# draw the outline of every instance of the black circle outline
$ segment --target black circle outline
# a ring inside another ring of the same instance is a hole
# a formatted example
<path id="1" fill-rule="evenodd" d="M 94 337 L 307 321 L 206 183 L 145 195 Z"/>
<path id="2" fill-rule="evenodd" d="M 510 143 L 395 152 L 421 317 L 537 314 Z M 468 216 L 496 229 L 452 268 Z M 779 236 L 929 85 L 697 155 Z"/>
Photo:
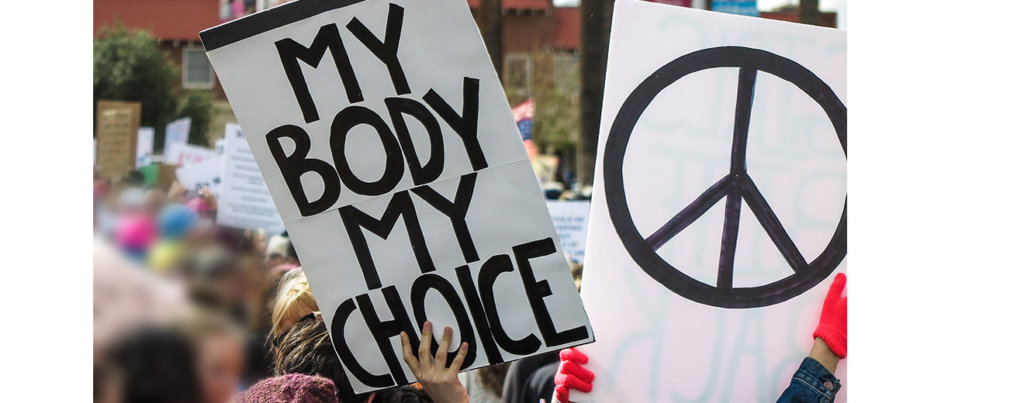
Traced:
<path id="1" fill-rule="evenodd" d="M 699 303 L 725 308 L 752 308 L 777 304 L 801 294 L 828 277 L 846 256 L 846 224 L 847 208 L 845 200 L 842 216 L 831 239 L 821 254 L 808 264 L 807 270 L 801 270 L 778 281 L 757 287 L 720 289 L 696 280 L 676 269 L 659 256 L 635 227 L 626 202 L 622 172 L 627 143 L 639 118 L 653 100 L 664 88 L 689 74 L 706 69 L 726 67 L 749 68 L 766 72 L 794 84 L 818 103 L 827 114 L 835 129 L 845 156 L 846 151 L 846 107 L 830 87 L 812 72 L 792 60 L 763 50 L 733 46 L 726 46 L 695 51 L 671 61 L 646 78 L 624 101 L 611 127 L 605 147 L 603 168 L 606 198 L 611 221 L 626 250 L 637 264 L 651 277 L 676 294 Z"/>

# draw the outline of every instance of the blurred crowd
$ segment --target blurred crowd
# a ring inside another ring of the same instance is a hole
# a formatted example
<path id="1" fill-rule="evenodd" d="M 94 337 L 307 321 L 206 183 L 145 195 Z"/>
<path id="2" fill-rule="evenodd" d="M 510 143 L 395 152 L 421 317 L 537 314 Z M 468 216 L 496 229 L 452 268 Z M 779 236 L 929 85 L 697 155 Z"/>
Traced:
<path id="1" fill-rule="evenodd" d="M 398 402 L 463 401 L 476 402 L 536 402 L 550 399 L 555 388 L 554 375 L 560 359 L 556 352 L 458 374 L 456 369 L 427 380 L 421 378 L 432 359 L 409 364 L 422 382 L 370 394 L 356 395 L 347 381 L 294 248 L 287 234 L 224 227 L 216 224 L 217 198 L 208 188 L 186 189 L 174 182 L 167 186 L 147 184 L 136 171 L 115 181 L 94 177 L 94 402 L 116 402 Z M 550 199 L 580 199 L 580 193 L 549 185 L 544 192 Z M 582 267 L 571 264 L 578 283 Z"/>

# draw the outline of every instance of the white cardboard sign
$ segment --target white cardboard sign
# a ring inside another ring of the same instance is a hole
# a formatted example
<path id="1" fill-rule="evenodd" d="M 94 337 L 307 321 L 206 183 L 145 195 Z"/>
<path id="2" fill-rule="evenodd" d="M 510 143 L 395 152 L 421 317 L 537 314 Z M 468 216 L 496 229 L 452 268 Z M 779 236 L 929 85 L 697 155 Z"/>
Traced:
<path id="1" fill-rule="evenodd" d="M 204 160 L 198 163 L 181 166 L 176 169 L 176 177 L 179 183 L 188 190 L 196 192 L 204 186 L 209 187 L 216 197 L 220 195 L 221 176 L 223 164 L 220 158 Z"/>
<path id="2" fill-rule="evenodd" d="M 354 1 L 298 0 L 201 32 L 201 37 L 299 255 L 351 384 L 338 386 L 359 393 L 406 384 L 415 380 L 401 358 L 399 331 L 407 331 L 418 346 L 420 325 L 429 318 L 437 337 L 445 325 L 454 328 L 454 340 L 470 343 L 464 370 L 590 342 L 594 339 L 509 108 L 467 4 L 461 0 L 376 0 Z"/>
<path id="3" fill-rule="evenodd" d="M 269 190 L 260 173 L 252 153 L 239 125 L 230 123 L 225 127 L 225 138 L 222 145 L 222 165 L 218 167 L 218 173 L 221 179 L 221 191 L 218 196 L 218 207 L 216 221 L 218 225 L 246 229 L 262 229 L 271 234 L 279 233 L 284 230 L 284 225 L 276 209 Z"/>
<path id="4" fill-rule="evenodd" d="M 169 123 L 165 129 L 165 139 L 164 143 L 165 157 L 165 162 L 170 160 L 167 153 L 173 144 L 187 144 L 189 136 L 191 121 L 191 117 L 184 117 Z"/>
<path id="5" fill-rule="evenodd" d="M 174 143 L 165 149 L 164 158 L 164 163 L 180 166 L 186 166 L 203 162 L 209 160 L 218 160 L 219 156 L 215 151 L 207 148 L 181 143 Z"/>
<path id="6" fill-rule="evenodd" d="M 620 402 L 647 401 L 744 402 L 777 400 L 813 344 L 812 336 L 831 278 L 846 269 L 846 35 L 843 31 L 629 0 L 618 0 L 614 10 L 582 292 L 598 341 L 580 349 L 591 357 L 587 367 L 596 373 L 591 394 L 573 393 L 573 401 Z M 837 377 L 846 381 L 846 361 L 839 364 Z M 845 387 L 836 400 L 845 401 Z"/>
<path id="7" fill-rule="evenodd" d="M 575 262 L 582 264 L 584 260 L 590 201 L 547 201 L 547 206 L 562 246 Z"/>
<path id="8" fill-rule="evenodd" d="M 152 159 L 155 131 L 153 127 L 139 127 L 138 134 L 136 157 L 136 168 L 149 165 Z"/>

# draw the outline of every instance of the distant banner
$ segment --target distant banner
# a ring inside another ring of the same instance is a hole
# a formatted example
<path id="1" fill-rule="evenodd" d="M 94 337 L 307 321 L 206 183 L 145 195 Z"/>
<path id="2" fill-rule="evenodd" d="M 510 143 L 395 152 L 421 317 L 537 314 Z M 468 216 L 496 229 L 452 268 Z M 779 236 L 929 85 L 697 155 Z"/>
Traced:
<path id="1" fill-rule="evenodd" d="M 138 102 L 107 101 L 103 100 L 97 102 L 96 111 L 97 115 L 96 140 L 96 154 L 95 161 L 101 175 L 108 178 L 118 178 L 135 169 L 136 165 L 135 159 L 138 136 L 141 107 Z"/>
<path id="2" fill-rule="evenodd" d="M 138 135 L 136 151 L 136 167 L 139 167 L 149 165 L 152 159 L 155 131 L 153 127 L 140 127 L 138 131 Z"/>
<path id="3" fill-rule="evenodd" d="M 246 229 L 262 229 L 272 234 L 283 232 L 285 228 L 272 199 L 271 194 L 259 171 L 255 160 L 242 132 L 241 127 L 236 124 L 226 124 L 223 146 L 223 160 L 220 173 L 221 182 L 216 221 L 218 225 Z"/>
<path id="4" fill-rule="evenodd" d="M 202 147 L 187 144 L 175 143 L 165 150 L 163 163 L 180 166 L 185 166 L 200 163 L 207 160 L 219 160 L 219 155 L 214 150 Z"/>
<path id="5" fill-rule="evenodd" d="M 176 169 L 176 176 L 179 183 L 187 190 L 196 192 L 203 187 L 207 187 L 213 192 L 216 197 L 220 195 L 221 177 L 223 165 L 220 158 L 214 159 L 207 159 L 198 163 L 181 166 Z"/>
<path id="6" fill-rule="evenodd" d="M 183 145 L 188 143 L 191 121 L 191 117 L 184 117 L 171 122 L 167 125 L 165 131 L 164 150 L 165 154 L 165 162 L 168 161 L 167 154 L 167 150 L 171 148 L 172 145 L 179 144 Z"/>
<path id="7" fill-rule="evenodd" d="M 590 201 L 547 201 L 547 206 L 564 251 L 569 254 L 574 262 L 582 264 L 584 260 Z"/>

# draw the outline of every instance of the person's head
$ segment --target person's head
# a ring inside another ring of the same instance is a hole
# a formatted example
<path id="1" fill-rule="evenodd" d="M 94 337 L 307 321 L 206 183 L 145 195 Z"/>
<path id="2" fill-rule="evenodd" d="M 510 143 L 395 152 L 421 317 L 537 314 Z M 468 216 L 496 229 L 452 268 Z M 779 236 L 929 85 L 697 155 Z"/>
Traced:
<path id="1" fill-rule="evenodd" d="M 163 208 L 165 203 L 167 200 L 167 194 L 163 189 L 156 187 L 149 187 L 145 193 L 145 203 L 144 207 L 147 212 L 154 215 L 158 213 Z"/>
<path id="2" fill-rule="evenodd" d="M 103 400 L 120 398 L 121 403 L 188 403 L 200 401 L 201 394 L 194 347 L 185 335 L 172 329 L 153 327 L 141 327 L 127 333 L 116 341 L 105 356 L 100 379 Z"/>
<path id="3" fill-rule="evenodd" d="M 244 365 L 243 333 L 235 324 L 221 314 L 215 312 L 197 309 L 181 325 L 184 333 L 192 340 L 196 353 L 196 366 L 200 381 L 201 402 L 209 403 L 226 403 L 238 389 Z"/>
<path id="4" fill-rule="evenodd" d="M 476 372 L 480 380 L 483 387 L 494 396 L 501 397 L 503 392 L 503 387 L 510 363 L 506 362 L 479 368 Z"/>
<path id="5" fill-rule="evenodd" d="M 270 336 L 272 340 L 281 336 L 283 332 L 303 317 L 311 313 L 319 311 L 319 309 L 304 273 L 301 269 L 293 269 L 283 275 L 278 285 L 276 298 L 274 300 L 271 316 L 271 329 Z"/>
<path id="6" fill-rule="evenodd" d="M 205 307 L 219 309 L 229 313 L 236 319 L 245 321 L 247 314 L 248 291 L 251 286 L 249 277 L 236 257 L 228 251 L 218 247 L 209 247 L 193 251 L 183 259 L 180 270 L 188 285 L 190 297 L 195 302 Z"/>
<path id="7" fill-rule="evenodd" d="M 355 395 L 336 354 L 322 317 L 318 314 L 310 314 L 301 319 L 283 333 L 279 340 L 275 357 L 275 375 L 294 374 L 316 375 L 331 379 L 334 383 L 340 400 L 346 402 L 401 403 L 431 402 L 424 390 L 408 386 L 404 386 L 362 395 Z"/>
<path id="8" fill-rule="evenodd" d="M 160 234 L 164 239 L 181 239 L 186 237 L 197 223 L 199 219 L 198 214 L 182 204 L 170 204 L 163 208 L 158 217 Z"/>
<path id="9" fill-rule="evenodd" d="M 317 314 L 311 314 L 302 318 L 282 333 L 276 342 L 274 373 L 278 376 L 292 373 L 321 376 L 332 380 L 337 388 L 338 392 L 338 397 L 344 401 L 353 401 L 354 394 L 341 364 L 336 354 L 322 317 Z"/>
<path id="10" fill-rule="evenodd" d="M 156 239 L 157 232 L 156 225 L 152 217 L 144 213 L 123 213 L 118 217 L 115 230 L 115 241 L 121 251 L 126 253 L 132 257 L 140 260 L 144 259 L 149 249 Z"/>
<path id="11" fill-rule="evenodd" d="M 262 403 L 266 402 L 297 403 L 334 403 L 338 402 L 337 390 L 333 382 L 329 379 L 319 376 L 300 374 L 288 374 L 264 379 L 247 389 L 236 398 L 234 402 L 243 403 Z"/>
<path id="12" fill-rule="evenodd" d="M 266 267 L 273 267 L 285 264 L 289 264 L 300 265 L 297 255 L 290 239 L 286 234 L 278 234 L 271 237 L 268 241 L 265 258 Z"/>
<path id="13" fill-rule="evenodd" d="M 187 207 L 201 217 L 208 218 L 212 218 L 213 208 L 203 197 L 194 197 L 186 201 L 185 206 Z"/>

